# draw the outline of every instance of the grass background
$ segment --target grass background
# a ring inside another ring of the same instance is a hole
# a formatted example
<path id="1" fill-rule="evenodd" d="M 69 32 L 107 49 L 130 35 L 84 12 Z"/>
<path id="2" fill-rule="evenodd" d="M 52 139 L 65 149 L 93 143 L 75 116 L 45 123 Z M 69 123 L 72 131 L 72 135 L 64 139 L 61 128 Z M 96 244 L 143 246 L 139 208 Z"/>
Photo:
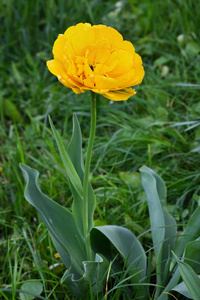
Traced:
<path id="1" fill-rule="evenodd" d="M 71 1 L 57 0 L 18 0 L 0 0 L 0 7 L 0 50 L 0 122 L 0 177 L 1 181 L 0 196 L 0 287 L 13 289 L 11 293 L 0 292 L 2 299 L 20 299 L 17 291 L 25 280 L 32 279 L 44 280 L 46 292 L 42 294 L 47 299 L 73 299 L 72 295 L 58 282 L 64 269 L 62 264 L 50 270 L 49 267 L 62 261 L 54 257 L 55 251 L 47 231 L 34 210 L 25 200 L 23 194 L 25 184 L 19 169 L 19 163 L 24 162 L 41 172 L 40 181 L 43 192 L 68 208 L 71 202 L 70 191 L 62 172 L 58 167 L 61 162 L 46 118 L 50 114 L 67 145 L 71 136 L 73 111 L 77 113 L 83 133 L 83 145 L 85 151 L 89 133 L 90 111 L 90 94 L 77 95 L 60 84 L 54 76 L 47 70 L 46 61 L 52 58 L 52 46 L 59 33 L 63 33 L 69 26 L 82 22 L 88 22 L 92 24 L 104 24 L 115 28 L 128 40 L 134 44 L 136 50 L 142 57 L 146 74 L 143 83 L 137 87 L 137 95 L 127 101 L 113 103 L 108 100 L 98 96 L 97 130 L 92 160 L 91 179 L 97 198 L 96 222 L 121 225 L 130 229 L 137 235 L 142 235 L 141 240 L 147 248 L 151 246 L 150 233 L 144 234 L 149 228 L 149 217 L 146 199 L 142 187 L 138 170 L 144 164 L 152 168 L 165 180 L 168 191 L 168 208 L 182 228 L 199 202 L 199 194 L 200 172 L 199 168 L 200 134 L 199 102 L 200 90 L 199 80 L 200 74 L 200 2 L 193 0 L 140 1 L 134 0 L 118 1 L 92 0 Z M 111 299 L 119 299 L 120 292 Z"/>

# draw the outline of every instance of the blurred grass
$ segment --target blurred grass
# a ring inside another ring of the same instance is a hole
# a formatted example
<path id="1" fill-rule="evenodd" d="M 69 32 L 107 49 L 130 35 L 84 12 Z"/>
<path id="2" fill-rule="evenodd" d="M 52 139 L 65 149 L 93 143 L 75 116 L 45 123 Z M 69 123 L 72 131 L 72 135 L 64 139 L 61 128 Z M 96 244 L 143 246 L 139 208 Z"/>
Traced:
<path id="1" fill-rule="evenodd" d="M 41 172 L 40 180 L 43 191 L 63 205 L 68 206 L 72 200 L 63 170 L 47 120 L 49 113 L 67 144 L 72 130 L 72 113 L 76 112 L 80 121 L 83 134 L 83 145 L 85 149 L 89 132 L 90 108 L 90 93 L 77 96 L 60 84 L 47 70 L 46 61 L 52 57 L 52 46 L 58 34 L 64 32 L 66 28 L 79 22 L 100 23 L 115 27 L 124 37 L 133 43 L 138 53 L 142 56 L 146 73 L 143 83 L 137 89 L 137 95 L 125 102 L 112 103 L 106 99 L 98 97 L 97 131 L 92 161 L 92 182 L 97 198 L 96 219 L 108 224 L 116 224 L 125 226 L 141 237 L 144 244 L 150 244 L 149 233 L 145 233 L 149 228 L 149 220 L 146 200 L 141 184 L 138 170 L 144 163 L 160 174 L 167 184 L 169 208 L 179 223 L 185 223 L 199 202 L 199 192 L 200 174 L 199 167 L 200 135 L 199 118 L 200 104 L 199 100 L 200 92 L 199 80 L 200 76 L 200 2 L 192 0 L 141 1 L 135 0 L 115 1 L 95 0 L 91 1 L 37 0 L 1 1 L 0 2 L 0 20 L 2 25 L 0 29 L 0 67 L 1 71 L 0 90 L 0 178 L 1 182 L 0 197 L 0 287 L 13 288 L 12 299 L 16 299 L 15 290 L 19 289 L 23 281 L 30 279 L 45 280 L 46 297 L 53 299 L 73 299 L 59 282 L 59 277 L 63 270 L 63 264 L 50 270 L 49 267 L 61 261 L 53 256 L 55 252 L 48 233 L 33 209 L 23 198 L 24 181 L 17 165 L 24 161 Z M 40 269 L 36 265 L 33 255 L 35 253 L 40 264 Z M 1 297 L 10 299 L 12 295 L 4 292 Z M 121 295 L 119 291 L 112 299 L 118 299 Z M 27 239 L 23 233 L 23 228 L 27 229 Z M 33 253 L 29 246 L 28 239 L 33 248 Z"/>

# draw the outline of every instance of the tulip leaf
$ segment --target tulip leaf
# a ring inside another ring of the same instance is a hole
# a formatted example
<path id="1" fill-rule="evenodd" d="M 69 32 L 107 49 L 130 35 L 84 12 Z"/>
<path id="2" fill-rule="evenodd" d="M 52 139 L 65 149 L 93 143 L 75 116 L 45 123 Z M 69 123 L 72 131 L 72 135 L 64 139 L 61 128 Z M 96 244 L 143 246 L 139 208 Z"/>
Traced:
<path id="1" fill-rule="evenodd" d="M 175 242 L 177 234 L 177 225 L 175 219 L 169 214 L 165 208 L 164 207 L 163 211 L 165 223 L 165 235 L 164 239 L 160 253 L 161 255 L 160 262 L 161 262 L 159 267 L 158 267 L 160 270 L 160 274 L 162 279 L 162 283 L 165 287 L 166 283 L 167 282 L 163 282 L 163 279 L 167 280 L 167 279 L 169 276 L 169 270 L 171 259 L 171 250 L 173 250 L 175 245 Z"/>
<path id="2" fill-rule="evenodd" d="M 97 253 L 100 253 L 110 260 L 113 260 L 112 251 L 113 245 L 121 255 L 126 263 L 129 270 L 131 274 L 139 272 L 139 276 L 135 276 L 137 282 L 142 278 L 146 277 L 146 255 L 144 249 L 139 241 L 132 232 L 125 228 L 119 226 L 111 225 L 106 225 L 104 226 L 94 227 L 91 232 L 91 242 L 93 250 Z"/>
<path id="3" fill-rule="evenodd" d="M 81 277 L 80 276 L 80 275 L 77 271 L 71 264 L 71 260 L 70 256 L 66 250 L 61 243 L 57 242 L 57 241 L 53 236 L 52 234 L 51 237 L 51 238 L 55 247 L 61 258 L 61 259 L 66 267 L 69 268 L 70 265 L 70 269 L 72 273 L 73 271 L 74 276 L 77 278 Z"/>
<path id="4" fill-rule="evenodd" d="M 177 292 L 190 299 L 194 299 L 190 292 L 189 291 L 185 283 L 183 282 L 180 283 L 173 288 L 172 290 Z M 200 276 L 198 276 L 199 277 L 200 279 Z"/>
<path id="5" fill-rule="evenodd" d="M 73 131 L 71 140 L 68 146 L 67 152 L 69 156 L 82 183 L 83 183 L 84 175 L 84 167 L 82 155 L 82 140 L 80 127 L 76 114 L 74 114 L 73 119 Z M 83 222 L 83 201 L 71 183 L 71 189 L 73 196 L 74 200 L 72 206 L 72 213 L 79 229 L 82 235 L 83 233 L 83 227 L 84 229 Z M 90 183 L 89 182 L 88 191 L 88 220 L 89 232 L 93 227 L 93 216 L 95 208 L 96 202 L 94 193 Z"/>
<path id="6" fill-rule="evenodd" d="M 197 274 L 200 273 L 200 240 L 196 240 L 191 242 L 190 242 L 186 245 L 184 257 L 184 262 L 185 262 L 192 267 L 192 268 Z"/>
<path id="7" fill-rule="evenodd" d="M 192 241 L 197 239 L 200 235 L 200 221 L 199 223 L 200 215 L 200 205 L 194 212 L 190 218 L 185 228 L 185 229 L 179 238 L 179 239 L 174 248 L 174 253 L 179 257 L 181 257 L 187 244 Z M 170 266 L 170 270 L 172 270 L 176 262 L 175 258 L 173 258 Z"/>
<path id="8" fill-rule="evenodd" d="M 156 297 L 162 292 L 161 285 L 166 286 L 169 276 L 169 270 L 171 255 L 171 251 L 174 247 L 175 243 L 175 239 L 177 234 L 177 228 L 175 219 L 169 214 L 167 210 L 166 195 L 167 195 L 165 183 L 154 171 L 144 165 L 140 170 L 142 178 L 142 183 L 146 194 L 150 216 L 152 236 L 154 248 L 156 259 L 156 266 L 157 280 Z M 178 283 L 175 276 L 175 283 L 172 287 Z"/>
<path id="9" fill-rule="evenodd" d="M 188 289 L 192 296 L 194 300 L 199 300 L 200 290 L 200 279 L 194 271 L 191 266 L 184 262 L 178 259 L 178 257 L 173 253 L 174 256 L 176 261 L 177 261 L 180 273 L 181 276 Z"/>
<path id="10" fill-rule="evenodd" d="M 192 267 L 194 271 L 198 274 L 200 271 L 200 256 L 200 240 L 196 240 L 196 241 L 189 242 L 186 246 L 184 250 L 184 262 L 185 262 Z M 179 269 L 178 267 L 169 282 L 165 288 L 163 292 L 169 292 L 170 290 L 174 290 L 178 292 L 191 299 L 193 299 L 184 282 L 180 284 L 178 284 L 180 278 L 180 274 Z M 163 293 L 159 296 L 158 300 L 164 300 L 168 299 L 167 294 Z"/>
<path id="11" fill-rule="evenodd" d="M 83 172 L 84 168 L 82 152 L 82 139 L 80 126 L 76 114 L 73 114 L 73 128 L 71 140 L 68 146 L 67 151 L 68 154 L 73 164 L 75 169 L 81 180 L 83 180 Z"/>
<path id="12" fill-rule="evenodd" d="M 107 272 L 109 266 L 108 262 L 105 258 L 100 256 L 101 255 L 96 254 L 95 259 L 95 261 L 84 261 L 83 264 L 84 268 L 84 272 L 83 276 L 79 279 L 75 281 L 74 276 L 71 271 L 72 270 L 66 270 L 60 282 L 66 284 L 69 290 L 70 290 L 78 297 L 89 295 L 91 289 L 93 295 L 98 293 L 102 291 L 105 284 Z"/>
<path id="13" fill-rule="evenodd" d="M 76 116 L 74 113 L 73 118 L 73 128 L 72 137 L 67 149 L 67 152 L 76 171 L 81 181 L 81 185 L 83 183 L 83 179 L 84 175 L 83 170 L 82 147 L 82 140 L 80 127 Z M 81 235 L 84 235 L 84 230 L 83 209 L 83 202 L 82 195 L 80 196 L 74 186 L 70 182 L 70 187 L 73 197 L 72 209 L 72 213 L 76 222 L 78 228 Z"/>
<path id="14" fill-rule="evenodd" d="M 177 225 L 175 219 L 170 215 L 166 209 L 163 209 L 164 216 L 165 220 L 165 238 L 164 247 L 168 248 L 169 245 L 170 247 L 170 249 L 173 250 L 175 245 L 175 243 L 177 236 Z M 167 259 L 168 255 L 168 253 L 166 256 Z M 166 249 L 162 249 L 164 250 Z"/>
<path id="15" fill-rule="evenodd" d="M 34 299 L 39 295 L 41 294 L 43 290 L 43 286 L 41 282 L 37 281 L 27 281 L 23 283 L 21 287 L 21 290 L 23 290 L 23 292 L 27 291 L 28 292 L 32 294 L 25 293 L 20 293 L 19 292 L 20 298 L 22 300 L 30 300 Z"/>
<path id="16" fill-rule="evenodd" d="M 80 178 L 77 173 L 69 156 L 66 151 L 60 135 L 57 130 L 56 130 L 50 117 L 49 116 L 49 120 L 53 134 L 55 138 L 59 151 L 62 161 L 66 170 L 68 176 L 71 183 L 74 187 L 81 198 L 82 198 L 83 194 L 83 187 Z"/>
<path id="17" fill-rule="evenodd" d="M 150 169 L 145 166 L 143 166 L 140 170 L 142 178 L 142 182 L 147 198 L 150 216 L 152 236 L 154 248 L 156 259 L 156 261 L 160 264 L 157 260 L 160 250 L 161 250 L 165 235 L 165 222 L 164 215 L 161 203 L 165 203 L 166 200 L 164 199 L 166 196 L 165 186 L 162 180 Z"/>
<path id="18" fill-rule="evenodd" d="M 42 220 L 56 241 L 67 255 L 69 254 L 71 259 L 72 264 L 80 275 L 83 271 L 80 266 L 82 262 L 86 259 L 85 243 L 78 230 L 72 214 L 69 210 L 64 207 L 53 201 L 42 193 L 39 186 L 38 180 L 39 172 L 25 165 L 20 165 L 26 181 L 25 196 L 26 200 L 36 208 Z"/>

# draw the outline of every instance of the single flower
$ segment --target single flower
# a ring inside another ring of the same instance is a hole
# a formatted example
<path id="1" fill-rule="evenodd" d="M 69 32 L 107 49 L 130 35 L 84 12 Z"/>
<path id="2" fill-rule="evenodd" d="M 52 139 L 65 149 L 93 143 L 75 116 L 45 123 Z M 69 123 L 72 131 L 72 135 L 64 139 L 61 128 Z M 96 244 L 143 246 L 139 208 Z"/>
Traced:
<path id="1" fill-rule="evenodd" d="M 106 98 L 116 101 L 126 100 L 137 92 L 130 86 L 135 86 L 141 83 L 145 73 L 142 64 L 142 59 L 135 51 L 133 45 L 128 41 L 124 40 L 121 34 L 113 28 L 102 25 L 96 25 L 92 26 L 87 23 L 80 23 L 75 26 L 69 27 L 64 34 L 60 34 L 54 43 L 53 50 L 54 59 L 47 62 L 48 69 L 52 74 L 56 75 L 60 82 L 67 87 L 72 89 L 76 94 L 83 93 L 89 90 L 102 95 Z"/>

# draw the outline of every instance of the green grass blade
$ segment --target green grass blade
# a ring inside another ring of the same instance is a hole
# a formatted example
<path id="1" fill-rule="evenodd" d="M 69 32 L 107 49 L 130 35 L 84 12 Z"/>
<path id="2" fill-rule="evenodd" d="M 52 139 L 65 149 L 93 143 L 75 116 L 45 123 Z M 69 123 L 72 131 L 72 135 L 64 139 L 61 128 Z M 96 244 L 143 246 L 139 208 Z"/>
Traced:
<path id="1" fill-rule="evenodd" d="M 41 272 L 42 268 L 39 262 L 35 252 L 30 242 L 29 241 L 25 228 L 23 228 L 22 231 L 23 231 L 23 235 L 27 243 L 32 255 L 35 265 L 38 270 L 38 272 L 40 276 L 40 277 L 43 281 L 45 278 L 43 273 L 42 270 Z"/>

